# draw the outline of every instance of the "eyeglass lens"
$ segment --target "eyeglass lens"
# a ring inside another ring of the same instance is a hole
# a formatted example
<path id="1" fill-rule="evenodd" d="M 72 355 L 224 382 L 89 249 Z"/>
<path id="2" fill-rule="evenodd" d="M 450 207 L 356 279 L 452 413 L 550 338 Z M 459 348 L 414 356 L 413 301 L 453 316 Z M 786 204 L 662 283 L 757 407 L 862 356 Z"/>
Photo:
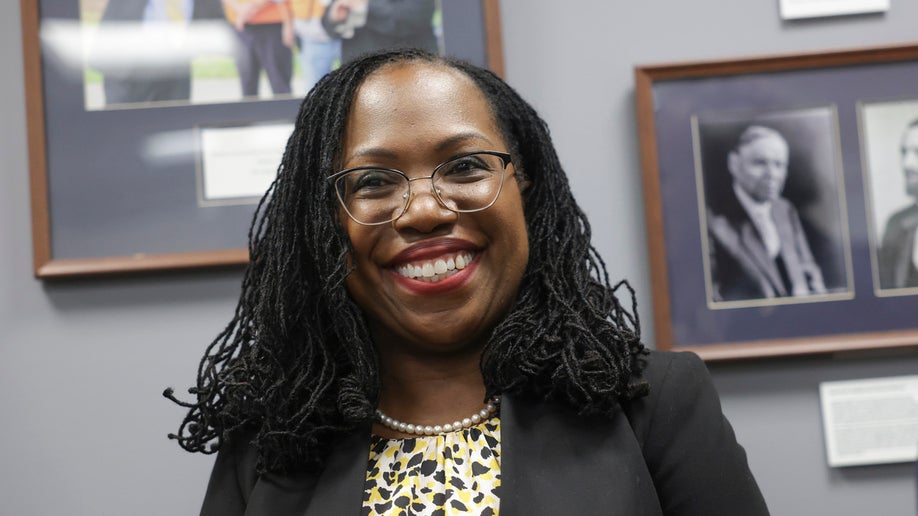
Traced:
<path id="1" fill-rule="evenodd" d="M 499 155 L 479 153 L 459 157 L 439 165 L 430 177 L 435 194 L 443 206 L 455 212 L 469 212 L 485 209 L 495 201 L 500 192 L 505 162 Z M 418 179 L 429 179 L 425 177 L 410 180 L 403 174 L 394 170 L 375 168 L 361 168 L 350 171 L 338 178 L 335 183 L 338 196 L 350 216 L 362 224 L 379 224 L 399 218 L 406 208 L 410 199 L 410 183 Z"/>

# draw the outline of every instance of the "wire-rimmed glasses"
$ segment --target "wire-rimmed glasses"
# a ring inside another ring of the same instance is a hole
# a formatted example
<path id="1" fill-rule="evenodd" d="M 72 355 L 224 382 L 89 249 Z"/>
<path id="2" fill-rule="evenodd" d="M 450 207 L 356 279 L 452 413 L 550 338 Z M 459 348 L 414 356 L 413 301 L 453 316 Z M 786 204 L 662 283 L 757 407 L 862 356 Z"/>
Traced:
<path id="1" fill-rule="evenodd" d="M 411 182 L 426 179 L 431 180 L 434 194 L 442 206 L 456 213 L 468 213 L 484 210 L 495 203 L 501 191 L 507 167 L 511 162 L 511 154 L 495 151 L 477 151 L 459 155 L 437 166 L 430 176 L 411 178 L 399 170 L 369 166 L 346 169 L 329 176 L 328 180 L 333 182 L 338 199 L 346 212 L 356 223 L 363 225 L 379 225 L 398 219 L 407 209 L 411 200 Z"/>

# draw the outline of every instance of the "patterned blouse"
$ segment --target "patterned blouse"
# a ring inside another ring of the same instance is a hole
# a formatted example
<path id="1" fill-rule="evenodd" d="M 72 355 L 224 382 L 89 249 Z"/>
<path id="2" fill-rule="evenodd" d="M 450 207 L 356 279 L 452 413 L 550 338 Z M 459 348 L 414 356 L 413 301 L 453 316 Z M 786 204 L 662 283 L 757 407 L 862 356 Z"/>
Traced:
<path id="1" fill-rule="evenodd" d="M 364 494 L 363 515 L 430 516 L 442 516 L 448 514 L 468 514 L 496 516 L 498 512 L 500 477 L 500 419 L 496 415 L 488 420 L 468 428 L 440 435 L 389 439 L 372 435 Z"/>

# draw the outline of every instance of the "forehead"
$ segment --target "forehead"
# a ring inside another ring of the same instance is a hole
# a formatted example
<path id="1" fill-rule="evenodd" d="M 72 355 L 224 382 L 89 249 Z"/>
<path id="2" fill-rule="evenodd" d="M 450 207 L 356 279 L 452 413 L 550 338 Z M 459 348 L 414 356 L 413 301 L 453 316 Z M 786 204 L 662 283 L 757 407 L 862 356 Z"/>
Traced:
<path id="1" fill-rule="evenodd" d="M 344 145 L 345 157 L 365 148 L 393 149 L 442 145 L 447 140 L 460 138 L 464 135 L 472 139 L 486 140 L 492 145 L 500 145 L 504 151 L 505 146 L 496 124 L 490 104 L 474 82 L 460 71 L 438 63 L 410 62 L 388 65 L 371 74 L 358 88 L 347 120 Z"/>
<path id="2" fill-rule="evenodd" d="M 758 154 L 779 152 L 785 155 L 788 151 L 788 147 L 786 142 L 781 138 L 775 135 L 764 135 L 743 145 L 740 149 L 741 154 Z"/>

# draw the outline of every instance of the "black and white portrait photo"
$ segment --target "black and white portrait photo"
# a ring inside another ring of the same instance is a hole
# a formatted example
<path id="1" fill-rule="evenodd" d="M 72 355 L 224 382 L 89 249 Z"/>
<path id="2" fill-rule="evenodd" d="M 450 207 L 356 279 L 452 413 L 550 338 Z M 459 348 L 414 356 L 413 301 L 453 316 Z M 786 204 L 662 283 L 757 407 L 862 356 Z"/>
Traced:
<path id="1" fill-rule="evenodd" d="M 851 297 L 850 261 L 835 111 L 831 106 L 804 109 L 750 113 L 708 113 L 694 117 L 695 155 L 700 204 L 704 209 L 703 240 L 705 244 L 707 300 L 712 307 L 733 307 L 780 303 L 818 301 Z"/>
<path id="2" fill-rule="evenodd" d="M 874 272 L 875 288 L 880 295 L 918 295 L 918 252 L 916 234 L 918 230 L 918 100 L 886 102 L 867 103 L 860 105 L 861 134 L 864 159 L 865 186 L 869 192 L 868 199 L 872 221 L 870 228 L 872 248 L 874 252 Z"/>

